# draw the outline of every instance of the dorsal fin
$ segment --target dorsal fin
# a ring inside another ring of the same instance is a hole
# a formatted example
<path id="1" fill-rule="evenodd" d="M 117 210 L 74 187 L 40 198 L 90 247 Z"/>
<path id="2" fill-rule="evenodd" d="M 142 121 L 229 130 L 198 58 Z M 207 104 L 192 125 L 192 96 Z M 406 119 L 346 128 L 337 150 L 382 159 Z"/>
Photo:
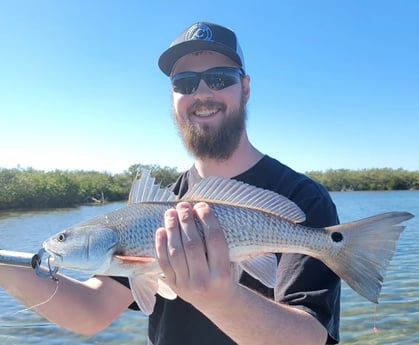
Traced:
<path id="1" fill-rule="evenodd" d="M 185 201 L 202 201 L 216 203 L 216 202 L 227 203 L 233 206 L 239 206 L 253 208 L 270 213 L 285 219 L 294 223 L 299 223 L 305 221 L 305 214 L 296 204 L 285 197 L 272 191 L 260 188 L 235 180 L 217 176 L 212 176 L 204 178 L 190 189 L 181 199 Z"/>
<path id="2" fill-rule="evenodd" d="M 175 193 L 166 188 L 161 188 L 159 184 L 155 184 L 155 178 L 150 176 L 150 170 L 143 170 L 141 174 L 137 172 L 137 175 L 132 184 L 128 200 L 128 204 L 138 203 L 143 202 L 155 202 L 172 201 L 176 199 Z"/>

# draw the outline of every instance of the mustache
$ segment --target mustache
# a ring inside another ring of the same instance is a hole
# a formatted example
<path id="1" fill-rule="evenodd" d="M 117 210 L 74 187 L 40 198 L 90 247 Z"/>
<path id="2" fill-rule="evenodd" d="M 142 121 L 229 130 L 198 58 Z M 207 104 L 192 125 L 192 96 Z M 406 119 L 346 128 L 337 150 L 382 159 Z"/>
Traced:
<path id="1" fill-rule="evenodd" d="M 219 108 L 223 111 L 225 111 L 226 107 L 227 106 L 223 103 L 210 100 L 205 101 L 197 100 L 196 101 L 189 106 L 188 105 L 187 112 L 188 113 L 190 113 L 194 112 L 200 108 Z"/>

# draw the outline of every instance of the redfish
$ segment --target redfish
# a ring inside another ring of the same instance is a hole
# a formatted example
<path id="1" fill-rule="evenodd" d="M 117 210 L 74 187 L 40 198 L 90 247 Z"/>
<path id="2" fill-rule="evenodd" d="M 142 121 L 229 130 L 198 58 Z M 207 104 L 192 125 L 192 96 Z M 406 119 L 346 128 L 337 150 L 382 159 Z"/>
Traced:
<path id="1" fill-rule="evenodd" d="M 155 231 L 163 225 L 163 213 L 180 201 L 186 201 L 191 203 L 206 202 L 215 214 L 226 238 L 231 262 L 236 265 L 267 286 L 275 289 L 277 263 L 275 253 L 298 253 L 308 255 L 320 260 L 359 294 L 377 304 L 386 268 L 394 253 L 399 236 L 405 227 L 399 224 L 414 216 L 406 212 L 390 212 L 344 224 L 322 228 L 312 228 L 300 225 L 305 219 L 305 214 L 295 203 L 277 193 L 223 177 L 205 177 L 179 200 L 171 191 L 155 184 L 148 171 L 144 171 L 141 177 L 134 181 L 127 206 L 83 222 L 56 234 L 42 244 L 49 257 L 49 264 L 97 275 L 128 276 L 134 299 L 145 314 L 151 314 L 154 308 L 156 292 L 168 299 L 173 299 L 177 296 L 164 282 L 155 251 Z M 205 240 L 201 225 L 196 221 L 204 242 Z"/>

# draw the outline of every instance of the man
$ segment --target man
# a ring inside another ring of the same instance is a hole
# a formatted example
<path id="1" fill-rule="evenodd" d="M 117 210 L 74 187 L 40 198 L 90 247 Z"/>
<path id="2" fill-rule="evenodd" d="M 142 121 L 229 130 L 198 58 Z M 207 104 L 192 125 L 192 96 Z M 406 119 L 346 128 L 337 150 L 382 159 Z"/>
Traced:
<path id="1" fill-rule="evenodd" d="M 335 344 L 338 340 L 340 289 L 340 279 L 320 262 L 304 255 L 278 253 L 278 287 L 273 291 L 243 272 L 238 285 L 229 261 L 227 243 L 216 219 L 207 205 L 203 203 L 194 206 L 183 202 L 164 214 L 164 227 L 156 231 L 156 249 L 160 265 L 165 275 L 165 282 L 180 296 L 173 301 L 157 296 L 157 303 L 149 321 L 149 343 L 155 344 Z M 173 115 L 186 148 L 194 155 L 194 166 L 182 175 L 172 188 L 180 196 L 204 176 L 218 175 L 232 178 L 283 194 L 299 205 L 306 214 L 306 226 L 321 227 L 338 223 L 335 207 L 323 187 L 257 150 L 249 141 L 245 127 L 245 107 L 250 95 L 250 78 L 245 74 L 244 60 L 235 34 L 227 28 L 211 23 L 196 23 L 180 34 L 159 59 L 159 67 L 171 79 L 173 94 Z M 83 334 L 91 334 L 107 326 L 127 307 L 136 308 L 126 278 L 94 277 L 83 283 L 61 276 L 59 288 L 53 300 L 36 308 L 38 312 L 53 322 Z M 54 282 L 34 277 L 33 271 L 0 265 L 0 284 L 27 305 L 34 305 L 50 297 L 55 288 Z M 199 219 L 205 232 L 205 245 L 201 239 L 193 219 Z"/>

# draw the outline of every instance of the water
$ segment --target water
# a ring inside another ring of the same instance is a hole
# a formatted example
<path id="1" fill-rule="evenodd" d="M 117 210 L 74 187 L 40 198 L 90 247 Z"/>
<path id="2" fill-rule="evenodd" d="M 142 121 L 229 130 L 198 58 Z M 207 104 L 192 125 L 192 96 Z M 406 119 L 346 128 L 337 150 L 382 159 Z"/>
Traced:
<path id="1" fill-rule="evenodd" d="M 341 222 L 349 221 L 388 211 L 398 210 L 412 212 L 416 217 L 405 223 L 408 227 L 401 237 L 393 260 L 388 268 L 380 299 L 380 303 L 377 307 L 356 294 L 344 284 L 342 290 L 341 335 L 341 344 L 365 345 L 392 344 L 396 345 L 419 344 L 419 271 L 417 266 L 419 254 L 419 191 L 410 192 L 363 192 L 331 193 L 338 208 Z M 25 308 L 0 288 L 0 344 L 37 344 L 41 342 L 45 345 L 66 344 L 133 344 L 146 345 L 147 319 L 142 313 L 128 310 L 105 330 L 91 337 L 80 336 L 52 324 L 31 311 L 21 311 Z M 58 210 L 0 213 L 0 248 L 19 251 L 36 252 L 44 239 L 64 228 L 78 222 L 122 206 L 116 203 L 103 206 L 85 206 L 75 209 L 62 209 Z M 80 279 L 85 278 L 82 274 L 66 271 L 66 273 Z M 378 329 L 378 333 L 373 333 L 374 324 Z"/>

